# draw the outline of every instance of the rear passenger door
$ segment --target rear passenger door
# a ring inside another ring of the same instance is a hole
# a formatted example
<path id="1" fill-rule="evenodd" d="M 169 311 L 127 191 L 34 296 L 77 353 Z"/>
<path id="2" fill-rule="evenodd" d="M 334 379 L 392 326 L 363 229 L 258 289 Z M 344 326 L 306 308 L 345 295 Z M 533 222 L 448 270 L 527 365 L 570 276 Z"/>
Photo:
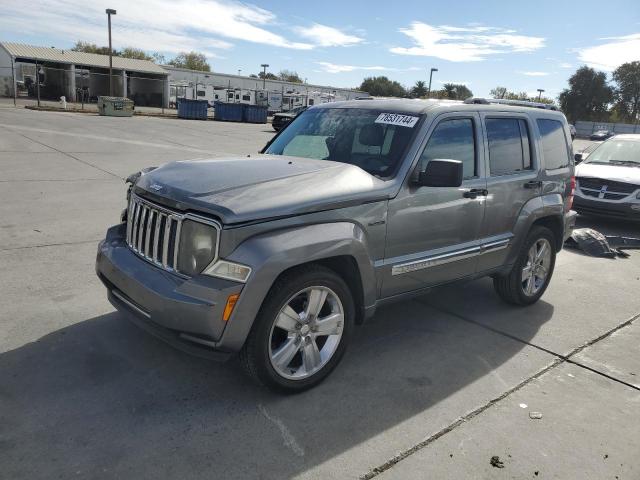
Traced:
<path id="1" fill-rule="evenodd" d="M 481 116 L 484 128 L 488 194 L 486 200 L 485 218 L 481 235 L 483 246 L 483 253 L 478 260 L 478 273 L 504 264 L 517 219 L 524 205 L 531 199 L 540 195 L 541 187 L 539 179 L 534 130 L 534 126 L 528 116 L 522 113 L 492 112 L 483 112 Z"/>

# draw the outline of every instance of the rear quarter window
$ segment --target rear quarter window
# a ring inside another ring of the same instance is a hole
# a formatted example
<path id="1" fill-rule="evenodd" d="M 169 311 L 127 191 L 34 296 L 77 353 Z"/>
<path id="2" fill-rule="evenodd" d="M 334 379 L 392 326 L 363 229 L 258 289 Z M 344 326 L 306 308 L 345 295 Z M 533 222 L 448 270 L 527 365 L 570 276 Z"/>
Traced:
<path id="1" fill-rule="evenodd" d="M 549 170 L 557 169 L 569 166 L 570 162 L 570 157 L 566 138 L 562 122 L 556 120 L 544 119 L 537 119 L 537 125 L 540 132 L 545 168 Z"/>

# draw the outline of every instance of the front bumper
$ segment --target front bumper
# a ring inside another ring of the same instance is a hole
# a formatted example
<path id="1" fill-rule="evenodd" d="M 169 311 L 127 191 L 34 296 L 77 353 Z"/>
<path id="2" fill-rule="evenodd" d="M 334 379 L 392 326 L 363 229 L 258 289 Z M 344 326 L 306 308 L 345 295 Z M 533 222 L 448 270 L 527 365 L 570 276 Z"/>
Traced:
<path id="1" fill-rule="evenodd" d="M 201 275 L 186 279 L 176 276 L 153 265 L 141 258 L 129 249 L 125 241 L 125 227 L 122 223 L 109 229 L 105 239 L 99 244 L 96 261 L 96 272 L 107 288 L 110 302 L 138 325 L 181 350 L 200 356 L 223 360 L 225 347 L 219 342 L 228 323 L 221 319 L 229 295 L 242 292 L 244 284 Z M 233 321 L 238 311 L 234 310 L 229 322 Z"/>
<path id="2" fill-rule="evenodd" d="M 588 198 L 584 196 L 580 195 L 576 192 L 573 205 L 573 209 L 581 214 L 598 216 L 612 218 L 640 221 L 640 202 L 614 202 Z"/>

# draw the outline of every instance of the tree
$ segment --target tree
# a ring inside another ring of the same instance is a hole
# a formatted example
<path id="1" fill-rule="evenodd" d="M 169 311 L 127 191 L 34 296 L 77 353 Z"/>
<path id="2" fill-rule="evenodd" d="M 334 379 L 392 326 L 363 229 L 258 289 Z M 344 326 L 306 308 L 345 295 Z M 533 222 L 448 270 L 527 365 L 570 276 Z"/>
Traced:
<path id="1" fill-rule="evenodd" d="M 373 96 L 402 97 L 407 97 L 407 92 L 403 86 L 399 82 L 390 80 L 385 76 L 380 76 L 378 77 L 369 77 L 365 78 L 359 88 L 359 90 L 366 92 Z"/>
<path id="2" fill-rule="evenodd" d="M 601 72 L 597 72 L 593 69 L 586 66 L 582 66 L 569 78 L 569 88 L 562 91 L 559 98 L 561 108 L 570 121 L 574 122 L 578 120 L 592 120 L 597 121 L 606 120 L 608 116 L 607 108 L 614 98 L 613 91 L 611 87 L 607 85 L 606 73 Z"/>
<path id="3" fill-rule="evenodd" d="M 99 47 L 95 44 L 87 42 L 80 41 L 76 41 L 76 44 L 70 49 L 73 51 L 98 54 L 105 55 L 109 55 L 109 48 L 105 46 Z M 118 56 L 118 51 L 114 50 L 112 55 Z"/>
<path id="4" fill-rule="evenodd" d="M 164 55 L 158 52 L 153 52 L 152 55 L 154 63 L 156 63 L 162 65 L 166 64 L 166 59 Z"/>
<path id="5" fill-rule="evenodd" d="M 210 65 L 208 63 L 205 55 L 198 52 L 193 51 L 189 52 L 182 52 L 167 64 L 180 68 L 209 72 L 211 71 Z"/>
<path id="6" fill-rule="evenodd" d="M 154 61 L 154 57 L 148 55 L 142 50 L 137 48 L 131 47 L 124 47 L 117 55 L 126 58 L 142 60 Z"/>
<path id="7" fill-rule="evenodd" d="M 266 74 L 263 72 L 259 72 L 258 74 L 258 78 L 262 79 L 273 80 L 280 80 L 280 78 L 276 75 L 270 72 L 267 72 Z"/>
<path id="8" fill-rule="evenodd" d="M 469 88 L 461 84 L 456 84 L 448 83 L 443 85 L 444 98 L 462 100 L 464 100 L 473 96 L 473 94 Z"/>
<path id="9" fill-rule="evenodd" d="M 427 94 L 426 82 L 420 80 L 416 82 L 414 86 L 411 90 L 411 96 L 415 98 L 422 98 L 426 96 Z"/>
<path id="10" fill-rule="evenodd" d="M 278 75 L 279 79 L 283 81 L 294 83 L 303 83 L 303 82 L 302 78 L 298 75 L 298 73 L 294 71 L 290 71 L 285 69 L 286 70 L 281 70 Z"/>
<path id="11" fill-rule="evenodd" d="M 490 91 L 490 95 L 495 99 L 504 99 L 508 92 L 507 88 L 505 87 L 498 86 L 496 87 Z"/>
<path id="12" fill-rule="evenodd" d="M 640 61 L 634 61 L 620 65 L 613 73 L 613 80 L 616 84 L 615 94 L 616 100 L 615 109 L 620 118 L 626 121 L 637 122 L 640 118 Z"/>

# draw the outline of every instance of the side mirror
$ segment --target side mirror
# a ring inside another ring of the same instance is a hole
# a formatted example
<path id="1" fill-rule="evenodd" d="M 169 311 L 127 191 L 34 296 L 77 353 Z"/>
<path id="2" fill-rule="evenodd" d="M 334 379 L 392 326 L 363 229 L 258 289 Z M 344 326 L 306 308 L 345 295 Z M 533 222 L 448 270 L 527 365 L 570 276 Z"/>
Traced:
<path id="1" fill-rule="evenodd" d="M 457 187 L 461 186 L 463 178 L 463 165 L 461 161 L 444 159 L 436 159 L 429 161 L 424 172 L 419 172 L 416 183 L 421 186 L 442 187 Z"/>
<path id="2" fill-rule="evenodd" d="M 574 156 L 574 162 L 576 165 L 582 162 L 583 160 L 583 155 L 580 153 L 576 153 Z"/>

